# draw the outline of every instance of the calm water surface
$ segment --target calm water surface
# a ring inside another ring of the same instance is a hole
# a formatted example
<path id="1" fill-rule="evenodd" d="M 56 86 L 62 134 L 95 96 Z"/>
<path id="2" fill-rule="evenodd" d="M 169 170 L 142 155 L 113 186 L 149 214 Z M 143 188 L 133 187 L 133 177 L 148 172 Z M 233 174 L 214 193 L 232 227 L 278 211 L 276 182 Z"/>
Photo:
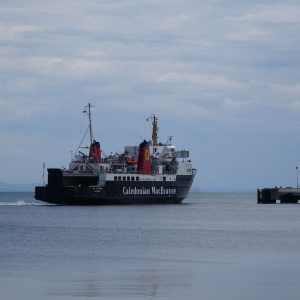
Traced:
<path id="1" fill-rule="evenodd" d="M 300 291 L 300 205 L 256 205 L 256 194 L 191 194 L 182 205 L 75 207 L 48 205 L 35 201 L 32 193 L 0 193 L 0 283 L 1 299 L 79 299 L 229 299 L 299 299 Z"/>

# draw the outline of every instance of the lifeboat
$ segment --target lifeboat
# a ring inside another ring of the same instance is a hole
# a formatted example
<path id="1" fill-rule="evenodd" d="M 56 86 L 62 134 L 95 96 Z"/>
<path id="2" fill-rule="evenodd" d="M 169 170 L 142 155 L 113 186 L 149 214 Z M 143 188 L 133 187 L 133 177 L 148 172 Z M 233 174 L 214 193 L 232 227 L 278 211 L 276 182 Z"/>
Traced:
<path id="1" fill-rule="evenodd" d="M 136 165 L 137 164 L 137 160 L 131 159 L 132 158 L 127 158 L 126 161 L 127 165 Z"/>

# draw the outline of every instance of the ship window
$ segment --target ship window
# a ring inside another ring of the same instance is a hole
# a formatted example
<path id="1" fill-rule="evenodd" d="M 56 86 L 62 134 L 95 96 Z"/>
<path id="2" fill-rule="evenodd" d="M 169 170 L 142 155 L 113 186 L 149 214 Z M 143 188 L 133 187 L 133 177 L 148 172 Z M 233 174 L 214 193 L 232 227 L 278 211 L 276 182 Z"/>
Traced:
<path id="1" fill-rule="evenodd" d="M 121 176 L 118 176 L 118 180 L 121 181 Z"/>
<path id="2" fill-rule="evenodd" d="M 130 181 L 130 176 L 127 176 L 127 181 Z"/>
<path id="3" fill-rule="evenodd" d="M 117 180 L 117 176 L 114 176 L 114 180 L 116 181 Z"/>
<path id="4" fill-rule="evenodd" d="M 136 177 L 136 181 L 139 181 L 139 177 Z"/>
<path id="5" fill-rule="evenodd" d="M 164 175 L 163 180 L 164 181 L 166 181 L 166 177 Z"/>
<path id="6" fill-rule="evenodd" d="M 131 181 L 134 181 L 134 177 L 131 177 Z"/>
<path id="7" fill-rule="evenodd" d="M 126 181 L 126 176 L 123 176 L 123 181 Z"/>

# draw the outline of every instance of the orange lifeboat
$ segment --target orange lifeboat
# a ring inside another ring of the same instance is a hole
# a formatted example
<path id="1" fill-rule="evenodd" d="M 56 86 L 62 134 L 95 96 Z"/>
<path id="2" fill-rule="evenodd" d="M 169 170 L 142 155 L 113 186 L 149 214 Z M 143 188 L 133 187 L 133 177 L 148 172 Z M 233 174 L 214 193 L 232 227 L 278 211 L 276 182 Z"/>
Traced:
<path id="1" fill-rule="evenodd" d="M 127 165 L 136 165 L 137 164 L 137 160 L 131 159 L 132 158 L 127 158 L 126 161 Z"/>

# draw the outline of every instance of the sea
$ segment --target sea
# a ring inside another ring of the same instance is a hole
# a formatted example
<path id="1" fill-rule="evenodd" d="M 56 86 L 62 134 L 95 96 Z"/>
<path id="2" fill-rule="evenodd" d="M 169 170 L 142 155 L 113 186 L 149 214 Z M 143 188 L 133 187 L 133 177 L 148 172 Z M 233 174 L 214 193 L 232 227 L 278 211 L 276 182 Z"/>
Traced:
<path id="1" fill-rule="evenodd" d="M 24 299 L 36 300 L 101 299 L 194 299 L 207 300 L 300 299 L 300 204 L 256 204 L 256 193 L 193 193 L 180 205 L 104 206 L 67 206 L 51 205 L 34 200 L 33 193 L 2 193 L 0 195 L 0 298 L 5 300 Z"/>

